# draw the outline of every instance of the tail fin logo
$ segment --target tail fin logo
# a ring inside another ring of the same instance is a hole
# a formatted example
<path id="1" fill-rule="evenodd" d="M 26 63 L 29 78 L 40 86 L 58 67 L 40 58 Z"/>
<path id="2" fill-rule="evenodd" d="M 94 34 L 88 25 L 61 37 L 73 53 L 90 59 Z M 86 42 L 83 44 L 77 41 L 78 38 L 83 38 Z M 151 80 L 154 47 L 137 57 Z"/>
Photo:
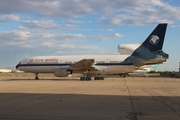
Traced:
<path id="1" fill-rule="evenodd" d="M 149 38 L 149 42 L 153 45 L 155 45 L 159 43 L 159 37 L 157 35 L 153 35 Z"/>

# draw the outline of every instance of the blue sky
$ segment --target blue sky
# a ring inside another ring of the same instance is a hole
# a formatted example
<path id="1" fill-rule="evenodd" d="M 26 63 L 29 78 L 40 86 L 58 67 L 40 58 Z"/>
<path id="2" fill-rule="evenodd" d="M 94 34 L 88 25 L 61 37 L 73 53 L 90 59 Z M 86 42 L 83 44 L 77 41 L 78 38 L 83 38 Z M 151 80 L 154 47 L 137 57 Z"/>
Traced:
<path id="1" fill-rule="evenodd" d="M 179 52 L 180 48 L 180 11 L 180 1 L 174 0 L 107 0 L 65 0 L 0 0 L 0 68 L 6 68 L 10 66 L 12 68 L 21 60 L 27 57 L 46 55 L 69 55 L 92 54 L 119 54 L 116 47 L 120 44 L 142 43 L 156 26 L 159 23 L 168 23 L 163 50 L 171 56 L 166 63 L 158 66 L 156 70 L 170 70 L 177 71 L 179 66 L 180 56 Z"/>

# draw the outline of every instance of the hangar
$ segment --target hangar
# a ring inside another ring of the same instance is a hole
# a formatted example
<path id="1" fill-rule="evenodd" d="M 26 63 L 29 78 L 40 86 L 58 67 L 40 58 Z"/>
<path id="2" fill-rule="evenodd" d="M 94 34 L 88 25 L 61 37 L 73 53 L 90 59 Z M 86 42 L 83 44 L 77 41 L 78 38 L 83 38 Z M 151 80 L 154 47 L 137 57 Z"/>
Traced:
<path id="1" fill-rule="evenodd" d="M 0 73 L 9 73 L 13 71 L 9 69 L 0 69 Z"/>

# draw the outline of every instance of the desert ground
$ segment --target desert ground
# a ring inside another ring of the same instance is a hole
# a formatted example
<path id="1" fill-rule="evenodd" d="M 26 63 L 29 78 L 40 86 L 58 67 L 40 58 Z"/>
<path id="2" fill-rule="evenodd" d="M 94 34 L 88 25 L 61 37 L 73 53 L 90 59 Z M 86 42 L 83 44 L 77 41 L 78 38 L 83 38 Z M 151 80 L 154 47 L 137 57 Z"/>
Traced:
<path id="1" fill-rule="evenodd" d="M 51 74 L 40 74 L 40 80 L 34 80 L 34 75 L 30 73 L 0 73 L 0 120 L 93 120 L 161 120 L 180 120 L 180 78 L 154 77 L 128 77 L 124 78 L 116 77 L 110 77 L 103 80 L 80 81 L 79 77 L 75 77 L 59 78 L 55 77 Z"/>

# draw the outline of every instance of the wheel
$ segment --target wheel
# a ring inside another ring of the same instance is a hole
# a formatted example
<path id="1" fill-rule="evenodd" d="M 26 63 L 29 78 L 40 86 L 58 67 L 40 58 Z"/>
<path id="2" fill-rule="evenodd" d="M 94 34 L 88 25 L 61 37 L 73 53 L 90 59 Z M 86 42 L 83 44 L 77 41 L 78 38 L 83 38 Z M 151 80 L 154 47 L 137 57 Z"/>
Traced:
<path id="1" fill-rule="evenodd" d="M 91 77 L 87 77 L 87 80 L 91 80 Z"/>
<path id="2" fill-rule="evenodd" d="M 83 81 L 84 79 L 84 77 L 80 77 L 80 80 Z"/>
<path id="3" fill-rule="evenodd" d="M 101 77 L 98 79 L 103 80 L 104 80 L 104 77 Z"/>
<path id="4" fill-rule="evenodd" d="M 99 77 L 94 77 L 94 80 L 99 80 Z"/>
<path id="5" fill-rule="evenodd" d="M 82 81 L 91 80 L 91 77 L 80 77 L 81 82 Z"/>

